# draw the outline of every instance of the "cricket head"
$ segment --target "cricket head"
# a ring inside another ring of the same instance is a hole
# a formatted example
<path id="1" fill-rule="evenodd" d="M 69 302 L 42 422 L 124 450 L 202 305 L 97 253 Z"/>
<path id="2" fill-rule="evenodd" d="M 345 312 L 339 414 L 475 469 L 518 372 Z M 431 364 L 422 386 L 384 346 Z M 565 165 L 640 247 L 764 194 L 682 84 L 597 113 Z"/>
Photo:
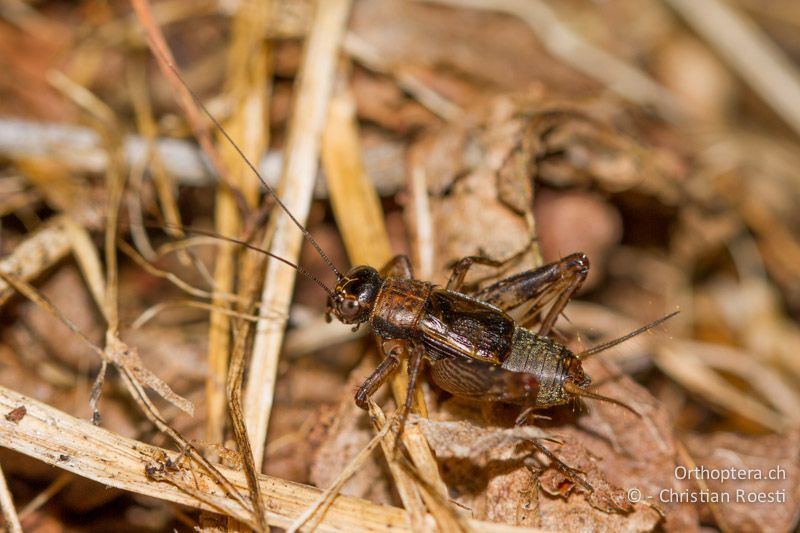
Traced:
<path id="1" fill-rule="evenodd" d="M 346 324 L 360 324 L 366 322 L 369 318 L 372 308 L 383 282 L 377 270 L 368 266 L 356 266 L 338 280 L 336 287 L 328 298 L 326 314 L 326 319 L 330 321 L 332 314 L 338 320 Z"/>

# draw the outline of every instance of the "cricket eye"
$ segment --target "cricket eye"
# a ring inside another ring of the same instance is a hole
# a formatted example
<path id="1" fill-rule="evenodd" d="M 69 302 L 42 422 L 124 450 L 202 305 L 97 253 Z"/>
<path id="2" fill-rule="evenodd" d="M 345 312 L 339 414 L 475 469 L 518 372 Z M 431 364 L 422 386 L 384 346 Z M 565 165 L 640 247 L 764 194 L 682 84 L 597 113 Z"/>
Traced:
<path id="1" fill-rule="evenodd" d="M 340 311 L 343 317 L 348 318 L 352 318 L 358 315 L 361 310 L 361 306 L 358 300 L 349 298 L 342 301 L 340 307 Z"/>

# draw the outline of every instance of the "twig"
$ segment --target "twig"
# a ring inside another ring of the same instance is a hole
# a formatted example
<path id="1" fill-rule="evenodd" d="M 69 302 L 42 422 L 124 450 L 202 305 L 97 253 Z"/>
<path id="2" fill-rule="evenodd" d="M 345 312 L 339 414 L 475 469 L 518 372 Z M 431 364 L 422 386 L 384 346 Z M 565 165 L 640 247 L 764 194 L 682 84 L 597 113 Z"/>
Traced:
<path id="1" fill-rule="evenodd" d="M 320 135 L 325 120 L 339 44 L 350 8 L 350 0 L 324 0 L 317 3 L 312 29 L 306 42 L 290 129 L 287 153 L 282 174 L 282 201 L 299 221 L 305 221 L 309 211 L 319 157 Z M 261 321 L 257 328 L 248 380 L 245 391 L 244 406 L 247 425 L 257 464 L 260 465 L 272 406 L 278 358 L 283 338 L 285 322 L 266 323 Z M 261 300 L 268 308 L 287 309 L 291 300 L 296 271 L 274 260 L 269 260 Z M 297 260 L 302 242 L 302 235 L 285 214 L 277 212 L 272 222 L 275 232 L 270 251 L 291 261 Z"/>

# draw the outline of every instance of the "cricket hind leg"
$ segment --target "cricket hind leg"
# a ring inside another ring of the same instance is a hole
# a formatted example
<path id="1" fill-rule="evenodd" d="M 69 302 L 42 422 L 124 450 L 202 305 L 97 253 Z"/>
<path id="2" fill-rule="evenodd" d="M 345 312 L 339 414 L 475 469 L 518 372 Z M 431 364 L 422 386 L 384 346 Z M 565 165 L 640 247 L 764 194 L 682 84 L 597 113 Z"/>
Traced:
<path id="1" fill-rule="evenodd" d="M 537 320 L 539 312 L 549 303 L 553 302 L 541 322 L 538 335 L 549 336 L 557 319 L 569 301 L 585 280 L 589 270 L 589 260 L 584 253 L 574 253 L 552 263 L 505 278 L 476 292 L 473 297 L 496 306 L 506 311 L 514 309 L 526 303 L 530 305 L 521 324 L 526 327 Z"/>
<path id="2" fill-rule="evenodd" d="M 590 492 L 595 491 L 593 487 L 584 477 L 582 472 L 568 465 L 558 457 L 543 444 L 542 439 L 534 439 L 528 440 L 535 448 L 549 459 L 552 465 L 568 479 L 574 483 L 582 486 Z M 518 416 L 515 422 L 515 426 L 520 426 L 525 425 L 528 419 L 535 409 L 535 407 L 525 407 Z"/>

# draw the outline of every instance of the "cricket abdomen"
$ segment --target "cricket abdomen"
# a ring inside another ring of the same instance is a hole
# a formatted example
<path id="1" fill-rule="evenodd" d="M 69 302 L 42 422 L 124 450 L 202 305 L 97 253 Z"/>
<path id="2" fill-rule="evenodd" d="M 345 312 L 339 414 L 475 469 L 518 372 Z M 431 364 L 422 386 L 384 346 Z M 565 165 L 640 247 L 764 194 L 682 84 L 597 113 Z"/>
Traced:
<path id="1" fill-rule="evenodd" d="M 538 335 L 523 327 L 516 327 L 514 334 L 511 352 L 501 365 L 504 369 L 517 373 L 522 373 L 534 376 L 538 381 L 539 385 L 536 402 L 543 407 L 564 403 L 567 397 L 562 388 L 568 374 L 569 359 L 575 357 L 569 349 L 550 338 Z M 514 403 L 520 403 L 510 400 L 505 400 Z"/>
<path id="2" fill-rule="evenodd" d="M 499 364 L 462 357 L 445 357 L 431 361 L 431 377 L 438 386 L 456 396 L 483 401 L 499 401 L 531 407 L 547 407 L 565 403 L 569 398 L 562 388 L 568 375 L 569 360 L 575 356 L 565 347 L 549 338 L 537 335 L 523 327 L 516 327 L 513 332 L 510 350 L 503 362 Z"/>
<path id="3" fill-rule="evenodd" d="M 442 389 L 458 397 L 480 401 L 486 401 L 490 402 L 501 401 L 511 403 L 527 404 L 535 402 L 538 396 L 539 386 L 538 380 L 531 374 L 518 373 L 507 370 L 498 365 L 474 359 L 449 357 L 431 361 L 430 370 L 431 379 Z"/>

